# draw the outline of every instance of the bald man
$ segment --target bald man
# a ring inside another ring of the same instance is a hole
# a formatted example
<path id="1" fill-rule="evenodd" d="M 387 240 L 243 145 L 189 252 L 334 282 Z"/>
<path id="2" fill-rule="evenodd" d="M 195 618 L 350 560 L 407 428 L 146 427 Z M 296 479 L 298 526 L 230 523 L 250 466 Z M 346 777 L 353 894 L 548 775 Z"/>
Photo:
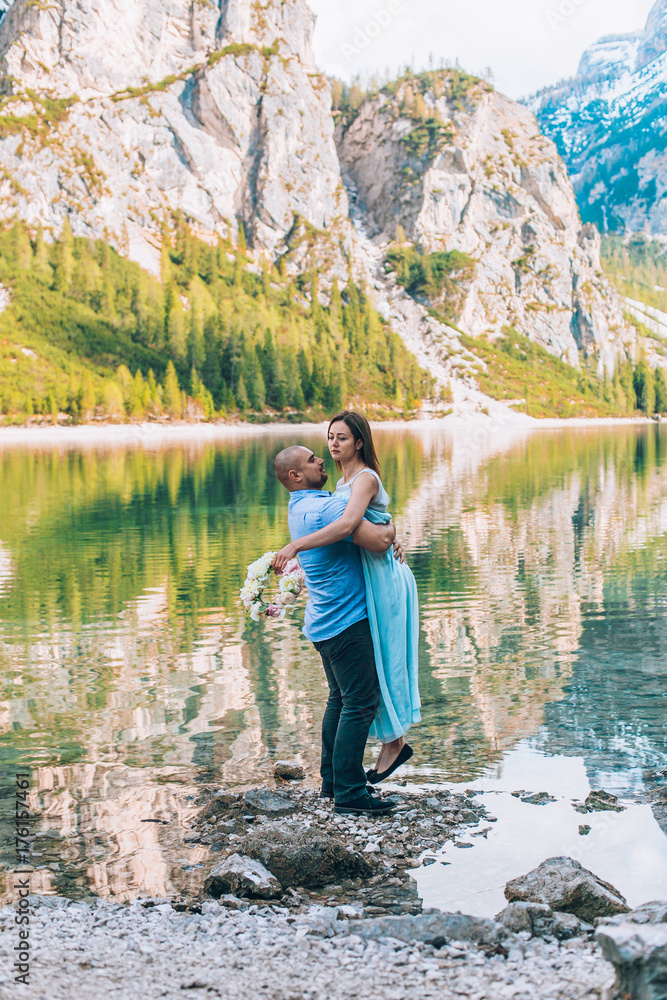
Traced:
<path id="1" fill-rule="evenodd" d="M 364 519 L 350 538 L 326 546 L 299 553 L 299 559 L 306 576 L 309 598 L 305 614 L 304 632 L 320 654 L 329 687 L 329 696 L 322 724 L 322 754 L 321 758 L 322 798 L 335 798 L 335 812 L 376 814 L 390 811 L 397 803 L 372 797 L 367 791 L 363 760 L 368 735 L 379 701 L 379 688 L 366 604 L 366 593 L 359 547 L 376 552 L 385 552 L 395 542 L 394 524 L 374 525 Z M 338 520 L 345 511 L 346 503 L 323 489 L 328 477 L 322 460 L 306 447 L 294 446 L 279 452 L 274 461 L 276 476 L 290 493 L 288 520 L 292 540 L 309 534 Z"/>

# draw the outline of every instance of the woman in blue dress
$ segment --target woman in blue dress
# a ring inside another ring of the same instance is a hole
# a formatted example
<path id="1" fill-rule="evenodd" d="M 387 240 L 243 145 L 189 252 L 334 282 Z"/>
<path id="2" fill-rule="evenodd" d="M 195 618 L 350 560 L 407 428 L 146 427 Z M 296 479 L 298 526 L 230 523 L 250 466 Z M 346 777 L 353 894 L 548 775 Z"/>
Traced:
<path id="1" fill-rule="evenodd" d="M 371 553 L 361 548 L 369 621 L 373 642 L 380 692 L 380 703 L 369 734 L 380 739 L 382 746 L 374 768 L 367 772 L 368 780 L 374 784 L 386 778 L 412 756 L 413 751 L 404 738 L 410 726 L 421 720 L 418 684 L 418 596 L 414 576 L 405 562 L 396 560 L 391 547 L 386 553 Z M 376 523 L 385 523 L 392 519 L 387 510 L 390 499 L 383 486 L 370 426 L 365 417 L 353 411 L 343 411 L 332 418 L 328 431 L 328 447 L 339 471 L 343 473 L 333 493 L 346 501 L 346 511 L 338 521 L 288 544 L 275 557 L 273 565 L 279 571 L 300 552 L 334 543 L 350 536 L 364 517 Z"/>

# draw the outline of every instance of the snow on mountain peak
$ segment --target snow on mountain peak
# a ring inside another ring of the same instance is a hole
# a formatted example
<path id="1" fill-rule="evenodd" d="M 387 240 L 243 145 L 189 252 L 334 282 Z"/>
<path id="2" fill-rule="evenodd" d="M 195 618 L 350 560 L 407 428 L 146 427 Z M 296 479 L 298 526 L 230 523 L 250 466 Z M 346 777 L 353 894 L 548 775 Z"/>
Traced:
<path id="1" fill-rule="evenodd" d="M 633 34 L 605 36 L 585 51 L 580 62 L 577 74 L 577 78 L 588 78 L 601 75 L 619 75 L 624 72 L 632 72 L 636 63 L 638 51 L 643 38 L 643 34 L 638 32 Z"/>
<path id="2" fill-rule="evenodd" d="M 667 0 L 657 0 L 649 14 L 638 53 L 637 61 L 635 69 L 639 71 L 652 62 L 667 50 Z"/>
<path id="3" fill-rule="evenodd" d="M 664 111 L 667 95 L 667 0 L 658 0 L 651 10 L 644 30 L 639 33 L 604 37 L 584 52 L 576 78 L 543 91 L 526 101 L 536 115 L 544 133 L 554 140 L 570 171 L 583 219 L 596 223 L 601 230 L 639 231 L 646 227 L 655 234 L 667 233 L 667 116 Z"/>

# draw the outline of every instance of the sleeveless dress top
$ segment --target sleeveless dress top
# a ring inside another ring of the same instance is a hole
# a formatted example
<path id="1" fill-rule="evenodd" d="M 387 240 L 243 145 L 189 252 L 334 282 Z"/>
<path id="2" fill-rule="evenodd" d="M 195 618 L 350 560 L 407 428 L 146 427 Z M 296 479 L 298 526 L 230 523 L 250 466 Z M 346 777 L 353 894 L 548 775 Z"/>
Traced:
<path id="1" fill-rule="evenodd" d="M 409 567 L 395 558 L 391 546 L 385 553 L 374 553 L 361 549 L 362 563 L 366 588 L 367 607 L 381 697 L 370 734 L 386 744 L 404 735 L 411 725 L 421 720 L 418 681 L 419 608 L 416 582 Z M 363 469 L 346 484 L 342 478 L 337 484 L 334 495 L 346 501 L 350 500 L 352 484 L 360 474 L 370 474 L 378 481 L 378 492 L 367 508 L 365 518 L 374 523 L 387 523 L 392 519 L 387 510 L 390 500 L 378 474 L 369 469 Z"/>

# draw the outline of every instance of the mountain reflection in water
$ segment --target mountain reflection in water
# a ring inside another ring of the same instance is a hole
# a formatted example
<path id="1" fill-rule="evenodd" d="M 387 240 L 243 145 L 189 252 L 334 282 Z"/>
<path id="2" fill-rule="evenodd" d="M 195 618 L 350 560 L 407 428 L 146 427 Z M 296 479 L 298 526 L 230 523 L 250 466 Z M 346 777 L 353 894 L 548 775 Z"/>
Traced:
<path id="1" fill-rule="evenodd" d="M 2 763 L 3 861 L 8 867 L 14 776 L 17 768 L 33 770 L 32 808 L 41 814 L 35 846 L 40 888 L 75 895 L 158 895 L 195 885 L 206 848 L 182 844 L 199 786 L 207 782 L 240 787 L 268 780 L 273 759 L 297 756 L 317 781 L 319 726 L 326 693 L 318 657 L 299 629 L 304 607 L 284 622 L 253 624 L 242 614 L 236 599 L 248 562 L 286 541 L 286 495 L 273 477 L 270 460 L 279 448 L 298 440 L 323 453 L 323 437 L 296 431 L 195 446 L 71 450 L 11 448 L 0 452 L 0 753 Z M 424 722 L 410 734 L 415 754 L 411 780 L 473 781 L 524 739 L 543 753 L 583 757 L 591 783 L 621 793 L 641 793 L 643 769 L 667 762 L 665 729 L 667 488 L 666 436 L 658 427 L 630 426 L 482 435 L 433 427 L 379 430 L 379 451 L 395 517 L 418 583 L 422 610 L 420 662 Z"/>

